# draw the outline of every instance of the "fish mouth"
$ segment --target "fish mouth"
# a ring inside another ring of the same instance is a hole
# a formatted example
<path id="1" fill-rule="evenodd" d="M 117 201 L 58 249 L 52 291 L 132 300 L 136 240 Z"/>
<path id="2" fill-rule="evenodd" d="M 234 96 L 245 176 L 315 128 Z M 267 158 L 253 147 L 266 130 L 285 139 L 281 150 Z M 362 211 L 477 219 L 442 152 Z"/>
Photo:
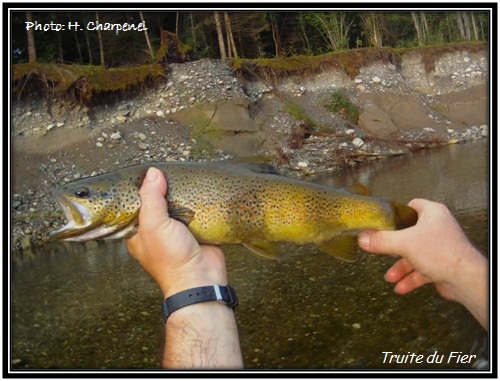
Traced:
<path id="1" fill-rule="evenodd" d="M 55 199 L 61 207 L 68 221 L 66 225 L 57 230 L 50 232 L 49 234 L 51 238 L 61 240 L 78 240 L 72 238 L 86 232 L 93 228 L 92 224 L 91 215 L 88 209 L 84 205 L 72 202 L 63 197 L 59 197 Z"/>

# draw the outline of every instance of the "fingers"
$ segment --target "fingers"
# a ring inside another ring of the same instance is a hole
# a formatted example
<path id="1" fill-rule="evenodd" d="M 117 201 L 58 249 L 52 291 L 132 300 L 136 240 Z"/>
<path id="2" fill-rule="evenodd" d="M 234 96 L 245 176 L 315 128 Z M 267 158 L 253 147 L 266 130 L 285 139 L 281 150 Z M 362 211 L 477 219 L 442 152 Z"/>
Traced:
<path id="1" fill-rule="evenodd" d="M 399 281 L 409 274 L 414 271 L 413 266 L 406 259 L 402 258 L 395 263 L 392 267 L 388 269 L 385 275 L 385 280 L 392 283 L 395 283 Z"/>
<path id="2" fill-rule="evenodd" d="M 141 199 L 141 208 L 139 218 L 139 224 L 144 228 L 157 226 L 168 219 L 167 207 L 167 203 L 165 199 L 165 195 L 167 190 L 167 184 L 162 172 L 153 167 L 148 170 L 141 188 L 139 192 Z"/>
<path id="3" fill-rule="evenodd" d="M 402 295 L 410 292 L 430 282 L 430 280 L 422 274 L 417 271 L 413 271 L 397 283 L 394 289 L 395 292 Z"/>
<path id="4" fill-rule="evenodd" d="M 421 286 L 430 282 L 430 280 L 422 274 L 414 269 L 414 268 L 404 257 L 398 261 L 386 272 L 385 277 L 386 281 L 396 284 L 394 291 L 399 294 L 405 294 L 412 291 L 417 288 Z"/>
<path id="5" fill-rule="evenodd" d="M 404 245 L 401 244 L 405 241 L 400 234 L 406 234 L 401 231 L 378 231 L 368 230 L 361 233 L 358 238 L 359 246 L 364 250 L 374 253 L 380 254 L 401 255 L 404 250 Z"/>

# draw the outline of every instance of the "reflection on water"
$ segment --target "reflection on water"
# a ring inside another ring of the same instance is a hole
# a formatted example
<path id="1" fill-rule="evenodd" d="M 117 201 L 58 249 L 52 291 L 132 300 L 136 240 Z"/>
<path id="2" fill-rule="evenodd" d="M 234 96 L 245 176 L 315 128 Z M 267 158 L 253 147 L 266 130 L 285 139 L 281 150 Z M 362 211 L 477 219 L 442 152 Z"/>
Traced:
<path id="1" fill-rule="evenodd" d="M 429 354 L 448 354 L 453 351 L 468 353 L 475 339 L 483 335 L 482 329 L 462 306 L 441 299 L 430 284 L 407 296 L 397 296 L 383 279 L 384 272 L 393 262 L 393 258 L 362 254 L 356 263 L 342 262 L 311 247 L 295 247 L 291 254 L 277 262 L 257 258 L 241 247 L 225 247 L 230 281 L 238 292 L 240 304 L 236 312 L 246 368 L 312 369 L 449 368 L 470 368 L 470 364 L 460 364 L 444 361 L 440 364 L 383 364 L 383 352 Z M 51 249 L 24 263 L 12 263 L 12 360 L 15 368 L 155 368 L 159 366 L 162 344 L 161 295 L 154 283 L 127 252 L 123 243 L 101 244 L 55 244 Z M 394 158 L 319 177 L 316 182 L 338 186 L 361 182 L 369 186 L 373 195 L 406 202 L 415 197 L 423 197 L 446 203 L 457 217 L 472 241 L 486 254 L 488 246 L 488 165 L 487 146 L 483 143 L 449 146 L 408 156 Z"/>

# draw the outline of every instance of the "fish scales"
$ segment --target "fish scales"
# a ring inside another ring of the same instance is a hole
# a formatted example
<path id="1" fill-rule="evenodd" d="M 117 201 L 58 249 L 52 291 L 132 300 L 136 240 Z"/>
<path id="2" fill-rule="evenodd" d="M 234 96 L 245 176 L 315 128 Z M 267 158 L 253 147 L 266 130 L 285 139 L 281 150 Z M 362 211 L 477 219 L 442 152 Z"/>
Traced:
<path id="1" fill-rule="evenodd" d="M 140 202 L 138 192 L 148 168 L 154 165 L 164 173 L 168 184 L 167 199 L 170 216 L 185 223 L 200 243 L 221 244 L 243 244 L 256 254 L 266 257 L 279 257 L 277 242 L 289 242 L 299 244 L 316 243 L 322 250 L 346 260 L 353 260 L 355 256 L 356 234 L 365 229 L 400 229 L 415 224 L 417 217 L 416 212 L 408 206 L 391 201 L 354 194 L 346 191 L 279 176 L 257 173 L 235 165 L 214 163 L 153 163 L 140 165 L 76 181 L 55 190 L 53 194 L 63 207 L 69 221 L 66 226 L 52 233 L 54 238 L 81 241 L 92 239 L 112 239 L 128 237 L 135 233 Z"/>

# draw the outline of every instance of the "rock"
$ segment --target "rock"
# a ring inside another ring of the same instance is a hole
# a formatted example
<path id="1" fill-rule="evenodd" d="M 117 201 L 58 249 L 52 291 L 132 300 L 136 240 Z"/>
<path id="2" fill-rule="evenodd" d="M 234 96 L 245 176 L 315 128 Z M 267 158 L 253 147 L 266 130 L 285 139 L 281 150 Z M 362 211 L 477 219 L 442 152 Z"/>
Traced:
<path id="1" fill-rule="evenodd" d="M 145 140 L 147 138 L 145 134 L 144 133 L 141 133 L 137 134 L 137 137 L 141 140 Z"/>
<path id="2" fill-rule="evenodd" d="M 47 131 L 51 131 L 55 126 L 54 124 L 51 124 L 46 127 Z"/>
<path id="3" fill-rule="evenodd" d="M 355 130 L 353 129 L 349 129 L 344 132 L 348 135 L 353 135 L 355 134 Z"/>
<path id="4" fill-rule="evenodd" d="M 434 129 L 429 127 L 426 127 L 422 129 L 427 132 L 435 133 L 435 130 Z"/>
<path id="5" fill-rule="evenodd" d="M 22 203 L 21 202 L 17 200 L 18 201 L 14 201 L 11 205 L 13 209 L 17 209 Z"/>
<path id="6" fill-rule="evenodd" d="M 97 147 L 101 147 L 104 145 L 100 142 L 97 142 L 96 145 Z"/>
<path id="7" fill-rule="evenodd" d="M 307 168 L 308 167 L 308 163 L 304 162 L 298 162 L 297 167 L 303 169 Z"/>
<path id="8" fill-rule="evenodd" d="M 382 82 L 382 80 L 377 76 L 376 76 L 372 78 L 372 82 L 377 84 Z"/>
<path id="9" fill-rule="evenodd" d="M 353 81 L 357 84 L 359 84 L 363 82 L 364 81 L 360 78 L 357 78 Z"/>
<path id="10" fill-rule="evenodd" d="M 158 117 L 162 117 L 166 114 L 164 112 L 160 110 L 161 111 L 157 111 L 156 114 Z"/>
<path id="11" fill-rule="evenodd" d="M 143 142 L 139 142 L 138 144 L 138 148 L 142 150 L 146 150 L 148 149 L 148 145 Z"/>
<path id="12" fill-rule="evenodd" d="M 356 148 L 360 148 L 365 144 L 363 140 L 358 137 L 354 138 L 356 139 L 353 139 L 352 143 Z"/>
<path id="13" fill-rule="evenodd" d="M 115 119 L 120 122 L 122 122 L 122 123 L 126 121 L 127 118 L 125 116 L 121 115 L 117 115 L 116 117 L 115 115 Z"/>
<path id="14" fill-rule="evenodd" d="M 115 132 L 110 135 L 110 139 L 115 140 L 120 140 L 122 137 L 120 133 L 119 132 Z"/>

